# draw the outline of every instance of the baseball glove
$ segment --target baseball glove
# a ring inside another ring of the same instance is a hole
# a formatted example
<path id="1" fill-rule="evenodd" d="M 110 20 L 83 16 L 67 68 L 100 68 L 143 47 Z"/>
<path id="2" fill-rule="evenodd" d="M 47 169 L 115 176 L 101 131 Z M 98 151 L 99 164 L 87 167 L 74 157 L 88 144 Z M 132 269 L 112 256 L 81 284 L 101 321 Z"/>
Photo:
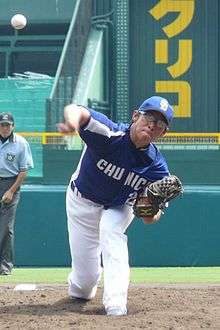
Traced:
<path id="1" fill-rule="evenodd" d="M 163 178 L 147 185 L 143 192 L 139 194 L 137 198 L 133 208 L 135 216 L 142 218 L 142 217 L 153 216 L 160 210 L 163 210 L 166 206 L 166 202 L 170 201 L 178 196 L 183 193 L 183 189 L 182 184 L 180 180 L 177 176 L 171 175 Z"/>

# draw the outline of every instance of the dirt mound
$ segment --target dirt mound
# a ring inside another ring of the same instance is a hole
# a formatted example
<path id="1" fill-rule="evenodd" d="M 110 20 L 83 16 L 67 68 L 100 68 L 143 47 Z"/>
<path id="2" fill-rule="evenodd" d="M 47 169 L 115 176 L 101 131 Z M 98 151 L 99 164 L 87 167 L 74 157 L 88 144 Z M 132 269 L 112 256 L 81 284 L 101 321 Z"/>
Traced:
<path id="1" fill-rule="evenodd" d="M 75 301 L 70 299 L 67 295 L 67 286 L 45 286 L 37 286 L 38 290 L 30 291 L 15 291 L 12 287 L 6 286 L 0 286 L 0 329 L 94 329 L 183 329 L 220 329 L 220 286 L 214 285 L 206 286 L 161 286 L 131 286 L 129 290 L 128 307 L 128 315 L 121 317 L 114 317 L 106 316 L 102 304 L 102 288 L 99 288 L 95 299 L 89 302 Z"/>

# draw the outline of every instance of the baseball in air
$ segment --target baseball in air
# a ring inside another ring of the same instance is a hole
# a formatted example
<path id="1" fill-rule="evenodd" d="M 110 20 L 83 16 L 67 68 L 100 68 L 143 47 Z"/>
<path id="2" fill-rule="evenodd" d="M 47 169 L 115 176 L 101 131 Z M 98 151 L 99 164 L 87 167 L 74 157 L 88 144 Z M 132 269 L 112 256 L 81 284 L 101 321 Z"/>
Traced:
<path id="1" fill-rule="evenodd" d="M 27 22 L 27 20 L 25 16 L 21 14 L 18 14 L 14 15 L 11 19 L 11 24 L 14 28 L 18 30 L 22 29 L 26 26 Z"/>

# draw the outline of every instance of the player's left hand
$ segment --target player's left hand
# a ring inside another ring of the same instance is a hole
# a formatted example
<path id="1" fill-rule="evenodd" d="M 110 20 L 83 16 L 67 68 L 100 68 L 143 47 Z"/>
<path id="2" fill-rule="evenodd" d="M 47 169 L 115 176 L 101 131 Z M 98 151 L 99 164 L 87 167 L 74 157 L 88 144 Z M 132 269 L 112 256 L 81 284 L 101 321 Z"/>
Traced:
<path id="1" fill-rule="evenodd" d="M 159 221 L 162 214 L 162 211 L 160 210 L 159 209 L 158 213 L 153 216 L 148 216 L 140 218 L 142 219 L 144 224 L 153 224 Z"/>
<path id="2" fill-rule="evenodd" d="M 183 193 L 183 189 L 182 184 L 179 178 L 173 175 L 165 177 L 162 179 L 149 184 L 144 190 L 143 192 L 139 194 L 133 207 L 135 215 L 140 218 L 146 218 L 151 216 L 153 217 L 158 214 L 159 211 L 165 209 L 166 203 L 172 200 Z"/>

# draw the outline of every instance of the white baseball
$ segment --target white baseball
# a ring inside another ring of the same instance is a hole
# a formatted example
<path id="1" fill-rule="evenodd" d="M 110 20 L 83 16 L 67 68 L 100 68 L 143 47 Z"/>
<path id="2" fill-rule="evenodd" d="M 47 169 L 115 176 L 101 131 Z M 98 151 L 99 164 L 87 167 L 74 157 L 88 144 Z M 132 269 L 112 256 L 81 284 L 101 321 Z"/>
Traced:
<path id="1" fill-rule="evenodd" d="M 27 24 L 27 20 L 25 16 L 21 14 L 18 14 L 14 15 L 11 19 L 11 24 L 14 28 L 20 30 L 18 29 L 23 29 L 26 25 Z"/>

